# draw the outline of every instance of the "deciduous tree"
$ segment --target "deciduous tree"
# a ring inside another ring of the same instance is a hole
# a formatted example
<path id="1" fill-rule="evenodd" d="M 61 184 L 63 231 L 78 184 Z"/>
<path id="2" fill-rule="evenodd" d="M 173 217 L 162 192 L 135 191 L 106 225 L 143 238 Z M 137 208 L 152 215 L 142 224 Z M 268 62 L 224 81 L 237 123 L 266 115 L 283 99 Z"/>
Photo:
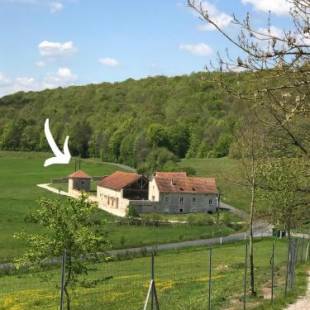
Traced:
<path id="1" fill-rule="evenodd" d="M 30 235 L 24 234 L 17 234 L 16 237 L 25 239 L 28 245 L 27 250 L 23 257 L 17 260 L 17 266 L 25 265 L 31 268 L 44 268 L 52 260 L 56 258 L 60 258 L 66 250 L 65 273 L 65 282 L 64 287 L 67 309 L 69 310 L 71 304 L 70 289 L 77 285 L 79 280 L 79 276 L 88 272 L 88 266 L 87 262 L 105 259 L 103 252 L 107 248 L 108 244 L 105 232 L 103 230 L 103 225 L 99 219 L 97 207 L 87 202 L 85 196 L 78 200 L 71 199 L 67 201 L 61 200 L 54 200 L 44 199 L 40 201 L 40 208 L 32 215 L 32 219 L 45 228 L 44 232 Z M 101 252 L 100 257 L 98 252 Z"/>

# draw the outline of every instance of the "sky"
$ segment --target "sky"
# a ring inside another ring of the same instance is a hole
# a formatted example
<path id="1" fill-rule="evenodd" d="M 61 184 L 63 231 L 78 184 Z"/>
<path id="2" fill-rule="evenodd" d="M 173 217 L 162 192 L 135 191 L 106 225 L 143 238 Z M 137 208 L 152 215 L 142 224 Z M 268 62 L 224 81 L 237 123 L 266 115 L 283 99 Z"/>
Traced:
<path id="1" fill-rule="evenodd" d="M 93 83 L 122 81 L 131 78 L 137 79 L 149 76 L 160 75 L 174 76 L 203 70 L 212 61 L 216 61 L 217 52 L 223 53 L 227 47 L 234 58 L 240 52 L 209 25 L 202 22 L 195 13 L 186 6 L 186 0 L 24 0 L 0 0 L 0 97 L 22 90 L 26 91 Z M 257 28 L 266 28 L 268 11 L 271 11 L 272 26 L 276 32 L 287 27 L 289 6 L 286 0 L 203 0 L 203 5 L 209 10 L 209 14 L 227 31 L 234 32 L 237 28 L 230 22 L 233 13 L 242 19 L 249 11 Z"/>

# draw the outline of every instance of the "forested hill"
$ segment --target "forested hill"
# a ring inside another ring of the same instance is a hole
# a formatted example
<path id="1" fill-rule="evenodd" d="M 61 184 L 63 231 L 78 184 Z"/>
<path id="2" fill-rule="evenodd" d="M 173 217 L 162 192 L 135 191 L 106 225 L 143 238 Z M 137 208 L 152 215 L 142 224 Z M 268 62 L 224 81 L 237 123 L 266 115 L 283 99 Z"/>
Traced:
<path id="1" fill-rule="evenodd" d="M 45 119 L 49 117 L 52 132 L 57 142 L 61 146 L 65 136 L 70 135 L 69 147 L 73 155 L 100 157 L 104 160 L 120 162 L 139 167 L 143 170 L 161 168 L 166 163 L 170 165 L 179 158 L 188 157 L 219 157 L 227 155 L 232 138 L 232 131 L 238 116 L 233 102 L 224 93 L 212 79 L 212 73 L 197 73 L 187 76 L 168 77 L 160 76 L 147 78 L 140 80 L 131 79 L 118 83 L 104 83 L 97 85 L 78 86 L 37 92 L 17 93 L 0 99 L 0 147 L 4 150 L 50 151 L 44 136 L 43 127 Z M 235 77 L 232 75 L 227 75 L 227 83 Z"/>

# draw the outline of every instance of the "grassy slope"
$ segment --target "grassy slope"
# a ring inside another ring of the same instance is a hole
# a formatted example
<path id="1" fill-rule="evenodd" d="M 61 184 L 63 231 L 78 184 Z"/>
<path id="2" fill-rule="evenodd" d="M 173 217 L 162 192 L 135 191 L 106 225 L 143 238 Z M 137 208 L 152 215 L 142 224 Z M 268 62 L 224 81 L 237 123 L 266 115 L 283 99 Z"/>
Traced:
<path id="1" fill-rule="evenodd" d="M 30 232 L 37 231 L 41 228 L 33 224 L 25 223 L 24 218 L 30 211 L 37 207 L 37 201 L 42 197 L 55 197 L 55 195 L 49 193 L 37 187 L 36 184 L 49 182 L 50 178 L 65 176 L 74 171 L 74 165 L 60 166 L 54 166 L 46 168 L 43 167 L 44 159 L 48 158 L 48 154 L 21 153 L 5 152 L 0 152 L 0 169 L 1 173 L 0 184 L 1 191 L 0 192 L 0 260 L 6 257 L 10 257 L 20 253 L 20 249 L 23 248 L 23 243 L 11 237 L 14 233 L 23 231 Z M 88 173 L 99 174 L 107 174 L 117 170 L 113 165 L 91 164 L 83 163 L 83 167 Z"/>
<path id="2" fill-rule="evenodd" d="M 30 211 L 37 207 L 37 200 L 44 196 L 54 198 L 56 194 L 52 194 L 37 187 L 36 184 L 49 182 L 51 178 L 66 176 L 74 170 L 74 165 L 73 161 L 70 165 L 56 165 L 46 168 L 43 167 L 44 160 L 51 155 L 46 154 L 0 152 L 0 169 L 1 173 L 0 184 L 0 261 L 10 260 L 10 258 L 20 254 L 24 248 L 24 243 L 13 238 L 13 234 L 23 231 L 28 232 L 35 232 L 41 229 L 36 225 L 24 222 L 24 218 Z M 113 247 L 118 248 L 123 246 L 127 247 L 158 243 L 211 237 L 232 232 L 232 229 L 225 227 L 184 226 L 154 227 L 132 226 L 112 224 L 108 224 L 107 228 Z M 81 168 L 91 175 L 100 175 L 109 174 L 116 170 L 120 170 L 120 168 L 112 164 L 105 164 L 94 161 L 83 161 Z M 100 216 L 107 217 L 110 221 L 112 218 L 107 216 L 106 212 L 100 211 Z"/>
<path id="3" fill-rule="evenodd" d="M 98 286 L 85 288 L 78 288 L 74 294 L 73 309 L 124 309 L 124 304 L 129 309 L 141 309 L 146 296 L 149 280 L 150 259 L 142 257 L 130 260 L 93 265 L 94 269 L 89 273 L 87 280 L 99 279 Z M 194 310 L 207 309 L 208 283 L 208 250 L 203 248 L 159 253 L 156 259 L 155 267 L 156 271 L 156 280 L 161 309 L 189 309 Z M 24 274 L 16 276 L 3 276 L 0 280 L 0 309 L 6 310 L 11 309 L 55 309 L 59 300 L 59 293 L 56 287 L 59 283 L 60 275 L 58 269 L 44 273 Z M 212 309 L 242 309 L 241 301 L 243 289 L 243 275 L 244 247 L 242 243 L 218 247 L 213 250 L 212 287 Z M 270 302 L 263 299 L 263 287 L 266 293 L 270 293 L 270 267 L 269 262 L 272 244 L 271 240 L 255 242 L 256 262 L 256 283 L 258 290 L 258 298 L 249 299 L 249 309 L 264 304 L 264 309 L 270 309 Z M 275 293 L 277 297 L 283 296 L 284 281 L 283 277 L 285 268 L 287 245 L 285 241 L 278 241 L 276 245 L 276 286 Z M 298 292 L 302 293 L 305 288 L 304 276 L 299 272 L 297 274 Z M 50 282 L 41 279 L 43 275 L 51 277 Z M 305 267 L 297 269 L 301 272 Z"/>

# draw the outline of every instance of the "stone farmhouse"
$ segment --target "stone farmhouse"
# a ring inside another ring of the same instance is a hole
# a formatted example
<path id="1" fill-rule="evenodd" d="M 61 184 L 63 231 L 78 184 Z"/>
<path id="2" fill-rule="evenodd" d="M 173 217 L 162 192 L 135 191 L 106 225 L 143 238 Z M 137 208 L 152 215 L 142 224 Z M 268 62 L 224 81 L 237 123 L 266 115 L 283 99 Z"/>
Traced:
<path id="1" fill-rule="evenodd" d="M 157 208 L 164 213 L 181 213 L 204 212 L 208 212 L 212 213 L 215 212 L 219 205 L 219 194 L 216 185 L 215 178 L 190 177 L 184 172 L 156 172 L 156 173 L 149 182 L 149 200 L 157 203 Z"/>
<path id="2" fill-rule="evenodd" d="M 98 184 L 97 189 L 97 197 L 100 208 L 107 209 L 111 209 L 126 213 L 129 206 L 133 207 L 140 213 L 178 213 L 207 212 L 211 213 L 215 212 L 219 206 L 219 193 L 216 186 L 215 178 L 190 177 L 184 172 L 158 172 L 152 177 L 150 181 L 144 176 L 134 173 L 130 173 L 117 171 L 111 175 L 103 178 Z"/>
<path id="3" fill-rule="evenodd" d="M 149 179 L 142 175 L 135 173 L 118 171 L 108 176 L 100 177 L 100 180 L 97 184 L 97 197 L 91 195 L 92 201 L 97 201 L 99 207 L 107 211 L 121 216 L 125 215 L 128 210 L 129 206 L 134 207 L 138 213 L 182 213 L 205 212 L 212 213 L 216 212 L 219 206 L 219 193 L 217 189 L 215 178 L 191 177 L 184 172 L 157 172 Z M 91 187 L 91 177 L 84 172 L 80 170 L 68 176 L 68 192 L 73 196 L 79 197 L 82 192 L 89 192 Z M 97 179 L 94 176 L 93 180 Z"/>

